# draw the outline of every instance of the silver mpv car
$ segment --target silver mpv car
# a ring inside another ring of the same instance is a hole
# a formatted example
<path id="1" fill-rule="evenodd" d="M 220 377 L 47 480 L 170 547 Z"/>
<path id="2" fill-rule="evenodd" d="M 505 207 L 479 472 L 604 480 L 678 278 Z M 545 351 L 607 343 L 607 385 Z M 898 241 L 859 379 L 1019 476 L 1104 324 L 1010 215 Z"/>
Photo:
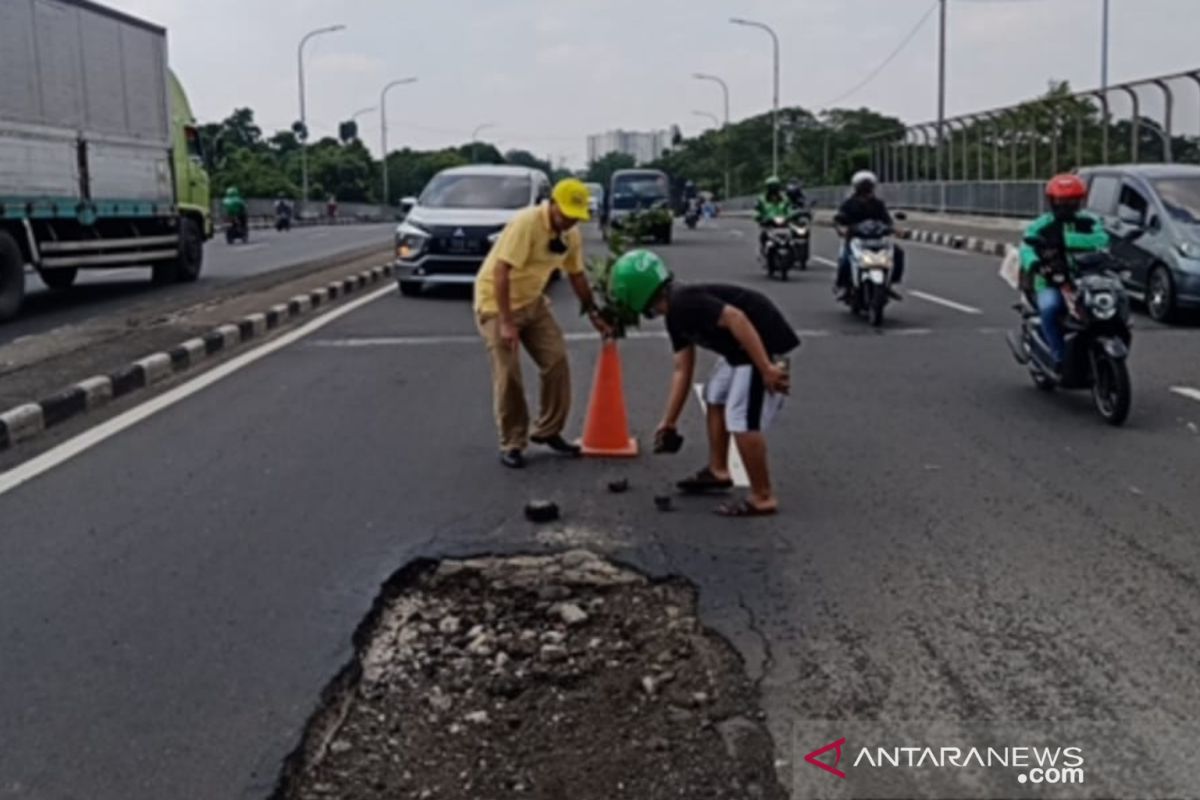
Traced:
<path id="1" fill-rule="evenodd" d="M 1108 230 L 1119 237 L 1134 227 L 1145 229 L 1144 235 L 1133 242 L 1115 242 L 1113 252 L 1131 265 L 1121 277 L 1133 296 L 1144 301 L 1149 315 L 1157 321 L 1166 322 L 1178 317 L 1182 311 L 1200 309 L 1200 167 L 1181 165 L 1127 165 L 1092 167 L 1079 170 L 1079 174 L 1089 186 L 1088 209 L 1102 218 Z"/>

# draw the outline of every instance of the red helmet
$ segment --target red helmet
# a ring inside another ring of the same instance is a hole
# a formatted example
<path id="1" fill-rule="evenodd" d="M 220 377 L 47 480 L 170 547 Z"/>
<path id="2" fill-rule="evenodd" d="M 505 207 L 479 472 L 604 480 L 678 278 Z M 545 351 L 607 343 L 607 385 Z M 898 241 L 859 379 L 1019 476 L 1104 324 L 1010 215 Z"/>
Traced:
<path id="1" fill-rule="evenodd" d="M 1086 199 L 1088 192 L 1086 184 L 1075 174 L 1064 174 L 1057 176 L 1050 180 L 1046 187 L 1046 196 L 1051 205 L 1055 205 L 1059 203 L 1081 203 Z"/>

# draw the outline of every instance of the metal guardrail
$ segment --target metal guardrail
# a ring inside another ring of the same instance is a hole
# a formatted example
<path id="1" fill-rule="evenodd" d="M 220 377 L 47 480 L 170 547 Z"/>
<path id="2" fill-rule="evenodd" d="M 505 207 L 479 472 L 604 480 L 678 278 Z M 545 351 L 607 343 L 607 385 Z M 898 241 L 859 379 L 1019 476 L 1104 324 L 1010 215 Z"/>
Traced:
<path id="1" fill-rule="evenodd" d="M 395 211 L 376 204 L 352 203 L 338 203 L 337 208 L 337 219 L 341 221 L 352 220 L 367 222 L 382 221 L 395 218 Z M 275 200 L 259 198 L 247 198 L 246 203 L 248 216 L 253 219 L 269 218 L 273 219 L 275 215 Z M 303 219 L 307 221 L 326 221 L 330 219 L 327 213 L 325 204 L 314 201 L 310 201 Z M 213 218 L 219 222 L 224 220 L 224 212 L 220 198 L 213 200 L 212 208 Z"/>
<path id="2" fill-rule="evenodd" d="M 934 182 L 893 183 L 881 184 L 878 192 L 892 208 L 920 211 L 937 212 L 943 210 L 949 214 L 1022 218 L 1033 218 L 1044 212 L 1044 183 L 1040 181 L 983 181 L 945 183 L 944 208 L 942 204 L 942 184 Z M 850 190 L 843 186 L 807 188 L 806 195 L 818 208 L 837 209 Z M 730 211 L 743 211 L 753 208 L 757 196 L 742 196 L 722 203 L 722 209 Z"/>

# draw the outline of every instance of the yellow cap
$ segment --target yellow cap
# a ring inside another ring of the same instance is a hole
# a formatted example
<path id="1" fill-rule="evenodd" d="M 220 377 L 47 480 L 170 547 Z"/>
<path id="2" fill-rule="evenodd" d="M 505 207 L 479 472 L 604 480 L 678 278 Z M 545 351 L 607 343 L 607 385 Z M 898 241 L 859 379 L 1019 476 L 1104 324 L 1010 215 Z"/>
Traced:
<path id="1" fill-rule="evenodd" d="M 582 221 L 590 220 L 589 201 L 589 191 L 583 182 L 575 178 L 566 178 L 557 183 L 552 192 L 552 199 L 566 217 Z"/>

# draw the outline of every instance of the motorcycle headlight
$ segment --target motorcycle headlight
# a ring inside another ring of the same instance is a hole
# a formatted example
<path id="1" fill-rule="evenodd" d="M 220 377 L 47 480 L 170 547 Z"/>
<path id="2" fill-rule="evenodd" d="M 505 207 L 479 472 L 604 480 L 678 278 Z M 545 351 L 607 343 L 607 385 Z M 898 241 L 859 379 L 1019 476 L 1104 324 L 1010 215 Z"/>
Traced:
<path id="1" fill-rule="evenodd" d="M 801 225 L 793 225 L 793 231 L 799 236 L 808 236 L 808 230 L 807 226 Z"/>
<path id="2" fill-rule="evenodd" d="M 1088 299 L 1088 307 L 1090 312 L 1095 319 L 1104 321 L 1109 320 L 1117 315 L 1119 308 L 1119 304 L 1115 295 L 1110 292 L 1098 292 L 1090 295 Z"/>
<path id="3" fill-rule="evenodd" d="M 420 255 L 428 245 L 430 237 L 428 232 L 410 223 L 406 222 L 401 224 L 397 231 L 396 238 L 396 253 L 399 258 L 407 260 L 412 259 Z"/>
<path id="4" fill-rule="evenodd" d="M 861 258 L 863 267 L 870 268 L 886 268 L 891 266 L 891 256 L 885 251 L 863 251 Z"/>

